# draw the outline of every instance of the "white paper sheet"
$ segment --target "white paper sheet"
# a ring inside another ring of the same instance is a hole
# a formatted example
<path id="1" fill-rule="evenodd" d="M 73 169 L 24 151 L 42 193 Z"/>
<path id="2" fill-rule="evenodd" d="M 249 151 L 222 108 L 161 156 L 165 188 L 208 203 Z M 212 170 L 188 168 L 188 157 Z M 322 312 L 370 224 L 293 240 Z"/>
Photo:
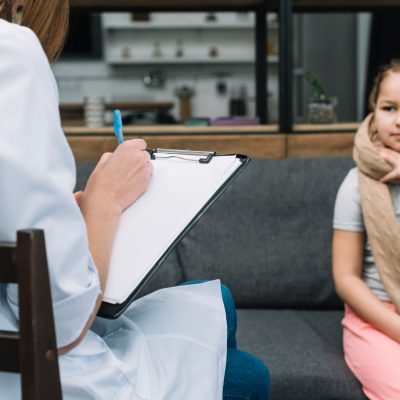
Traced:
<path id="1" fill-rule="evenodd" d="M 134 204 L 124 211 L 121 217 L 113 247 L 108 278 L 103 301 L 114 304 L 123 303 L 126 299 L 145 277 L 164 253 L 189 223 L 229 177 L 242 163 L 236 156 L 216 156 L 207 164 L 198 163 L 198 157 L 191 161 L 174 158 L 152 160 L 154 169 L 149 188 Z"/>

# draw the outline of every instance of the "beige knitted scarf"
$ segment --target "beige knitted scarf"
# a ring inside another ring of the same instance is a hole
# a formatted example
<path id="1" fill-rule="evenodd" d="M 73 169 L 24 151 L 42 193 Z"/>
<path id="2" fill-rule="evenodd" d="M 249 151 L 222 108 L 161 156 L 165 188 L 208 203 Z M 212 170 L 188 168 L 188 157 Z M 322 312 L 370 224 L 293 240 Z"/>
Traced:
<path id="1" fill-rule="evenodd" d="M 368 238 L 381 280 L 387 293 L 394 304 L 398 313 L 400 314 L 400 233 L 388 185 L 378 180 L 393 169 L 380 155 L 376 149 L 383 146 L 373 126 L 371 114 L 361 124 L 355 136 L 353 151 L 353 157 L 359 169 L 359 177 L 361 205 Z"/>

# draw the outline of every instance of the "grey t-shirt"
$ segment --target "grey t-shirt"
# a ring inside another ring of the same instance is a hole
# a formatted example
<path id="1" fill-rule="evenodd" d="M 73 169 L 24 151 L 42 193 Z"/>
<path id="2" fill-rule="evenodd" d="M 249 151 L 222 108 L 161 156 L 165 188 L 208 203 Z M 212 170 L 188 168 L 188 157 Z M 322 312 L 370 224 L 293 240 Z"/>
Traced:
<path id="1" fill-rule="evenodd" d="M 358 232 L 365 232 L 365 227 L 362 213 L 359 189 L 358 169 L 353 167 L 349 172 L 340 187 L 337 194 L 334 212 L 333 225 L 334 229 L 344 230 Z M 364 252 L 364 259 L 362 277 L 364 281 L 379 298 L 384 301 L 390 301 L 389 297 L 385 291 L 383 286 L 376 266 L 374 260 L 369 243 L 367 238 L 365 245 Z M 400 185 L 394 184 L 389 186 L 398 223 L 400 224 Z"/>

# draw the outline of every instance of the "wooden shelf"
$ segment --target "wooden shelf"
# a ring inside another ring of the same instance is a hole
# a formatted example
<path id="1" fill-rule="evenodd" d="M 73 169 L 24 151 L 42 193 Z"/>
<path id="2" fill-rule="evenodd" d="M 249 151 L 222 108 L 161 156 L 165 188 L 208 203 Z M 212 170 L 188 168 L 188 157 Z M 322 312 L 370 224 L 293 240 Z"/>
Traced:
<path id="1" fill-rule="evenodd" d="M 266 3 L 266 0 L 200 0 L 196 1 L 180 0 L 70 0 L 71 7 L 82 8 L 100 9 L 105 10 L 126 10 L 149 11 L 205 11 L 210 10 L 230 11 L 251 10 L 259 7 Z"/>
<path id="2" fill-rule="evenodd" d="M 105 102 L 105 109 L 109 111 L 117 109 L 128 111 L 156 111 L 159 113 L 163 113 L 167 112 L 174 107 L 174 102 Z M 77 129 L 84 129 L 80 127 L 84 124 L 84 103 L 63 103 L 59 106 L 62 124 L 77 127 Z"/>
<path id="3" fill-rule="evenodd" d="M 125 134 L 125 139 L 140 138 L 145 139 L 149 148 L 174 148 L 215 151 L 222 154 L 238 153 L 247 155 L 254 158 L 272 158 L 276 159 L 310 157 L 351 157 L 354 137 L 354 133 L 330 133 L 296 134 L 287 135 L 274 133 L 264 134 L 216 134 L 177 135 L 172 134 L 166 135 L 148 134 L 143 131 L 136 134 Z M 78 163 L 96 163 L 104 152 L 113 152 L 116 147 L 116 140 L 114 135 L 85 134 L 81 133 L 77 135 L 67 134 L 66 136 Z"/>
<path id="4" fill-rule="evenodd" d="M 269 124 L 267 125 L 231 126 L 197 126 L 175 125 L 128 125 L 124 127 L 124 134 L 129 135 L 196 135 L 203 134 L 207 135 L 224 134 L 238 135 L 255 134 L 280 134 L 279 129 L 277 124 Z M 334 134 L 343 134 L 347 133 L 354 134 L 359 126 L 358 122 L 349 122 L 347 123 L 323 124 L 295 124 L 293 136 L 300 135 L 312 135 L 317 133 Z M 98 128 L 90 128 L 83 126 L 63 126 L 64 132 L 68 135 L 113 135 L 113 128 L 109 126 Z"/>
<path id="5" fill-rule="evenodd" d="M 174 106 L 174 102 L 106 102 L 104 107 L 108 110 L 120 109 L 121 110 L 169 110 Z M 84 103 L 60 103 L 60 111 L 72 112 L 76 112 L 83 111 Z"/>
<path id="6" fill-rule="evenodd" d="M 294 124 L 293 129 L 295 133 L 306 133 L 327 132 L 325 133 L 331 132 L 344 133 L 348 132 L 355 133 L 360 123 L 356 122 L 348 122 L 346 123 L 322 124 Z"/>
<path id="7" fill-rule="evenodd" d="M 123 23 L 105 23 L 104 28 L 109 31 L 128 30 L 147 31 L 156 30 L 222 30 L 255 30 L 255 23 L 246 22 L 228 23 L 213 22 L 189 23 L 164 23 L 142 22 L 125 22 Z M 274 21 L 275 22 L 267 22 L 267 29 L 273 31 L 279 29 L 278 23 Z"/>
<path id="8" fill-rule="evenodd" d="M 128 126 L 124 127 L 124 134 L 126 139 L 139 137 L 145 139 L 149 148 L 177 148 L 199 150 L 212 150 L 221 153 L 238 153 L 257 158 L 270 158 L 281 159 L 295 157 L 316 157 L 351 156 L 355 131 L 358 124 L 354 123 L 340 124 L 325 125 L 326 132 L 315 132 L 321 127 L 317 125 L 296 125 L 297 133 L 285 135 L 278 132 L 278 125 L 273 125 L 208 127 L 191 127 L 180 125 Z M 97 128 L 75 127 L 64 127 L 64 131 L 75 156 L 76 161 L 81 163 L 94 162 L 98 161 L 102 153 L 115 150 L 116 140 L 112 127 Z"/>
<path id="9" fill-rule="evenodd" d="M 182 125 L 155 125 L 143 126 L 131 125 L 124 126 L 124 135 L 156 135 L 158 136 L 165 135 L 221 135 L 225 134 L 236 135 L 273 134 L 278 132 L 278 126 L 273 124 L 269 125 L 235 126 L 199 126 L 193 127 Z M 113 128 L 111 127 L 94 128 L 71 126 L 64 126 L 63 129 L 66 135 L 114 135 Z"/>
<path id="10" fill-rule="evenodd" d="M 224 154 L 231 154 L 233 153 L 246 154 L 252 157 L 267 158 L 276 158 L 280 159 L 285 158 L 285 151 L 286 141 L 284 135 L 271 134 L 267 135 L 194 135 L 169 135 L 165 136 L 155 135 L 147 135 L 142 133 L 141 135 L 125 135 L 126 139 L 135 138 L 139 137 L 145 139 L 149 148 L 170 148 L 213 151 Z M 78 163 L 98 162 L 101 155 L 105 152 L 113 152 L 117 146 L 115 137 L 109 136 L 89 135 L 75 136 L 67 135 L 67 139 L 73 151 L 75 158 Z"/>
<path id="11" fill-rule="evenodd" d="M 143 23 L 137 23 L 113 24 L 105 25 L 105 29 L 110 31 L 115 30 L 136 30 L 140 31 L 142 30 L 146 31 L 157 30 L 254 30 L 255 27 L 254 24 L 245 24 L 241 23 L 233 24 L 207 23 L 195 24 L 178 24 L 174 23 L 166 24 L 161 24 L 149 23 L 145 22 Z M 277 25 L 268 26 L 269 29 L 277 29 Z"/>
<path id="12" fill-rule="evenodd" d="M 351 157 L 352 153 L 354 138 L 354 133 L 341 133 L 331 132 L 333 133 L 291 134 L 286 135 L 286 148 L 285 153 L 287 158 L 321 157 Z"/>
<path id="13" fill-rule="evenodd" d="M 78 8 L 87 8 L 107 10 L 129 10 L 152 11 L 190 11 L 219 10 L 224 11 L 253 10 L 258 8 L 263 5 L 270 6 L 270 9 L 277 10 L 278 6 L 278 2 L 270 0 L 199 0 L 197 1 L 177 0 L 78 0 L 70 0 L 70 6 Z M 366 11 L 381 8 L 389 8 L 400 7 L 399 0 L 293 0 L 293 7 L 295 11 L 328 11 L 343 10 Z"/>
<path id="14" fill-rule="evenodd" d="M 144 59 L 146 58 L 136 59 L 133 58 L 129 59 L 106 57 L 106 62 L 111 65 L 165 65 L 188 64 L 233 64 L 237 65 L 246 64 L 254 64 L 254 59 L 244 59 L 221 57 L 211 58 L 207 57 L 201 58 L 191 58 L 187 57 L 177 58 L 170 58 L 164 57 L 156 58 L 152 58 Z M 272 55 L 267 57 L 267 62 L 271 64 L 275 64 L 279 62 L 278 56 Z"/>

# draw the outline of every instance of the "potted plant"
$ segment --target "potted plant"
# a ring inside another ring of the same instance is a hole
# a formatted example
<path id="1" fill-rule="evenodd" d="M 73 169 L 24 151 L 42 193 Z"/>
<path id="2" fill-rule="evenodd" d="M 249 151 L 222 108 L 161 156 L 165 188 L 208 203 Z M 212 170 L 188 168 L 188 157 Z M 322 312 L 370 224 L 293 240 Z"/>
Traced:
<path id="1" fill-rule="evenodd" d="M 336 118 L 335 107 L 334 101 L 330 98 L 328 98 L 325 91 L 312 71 L 306 71 L 305 76 L 306 80 L 310 85 L 313 91 L 313 96 L 312 100 L 308 103 L 308 122 L 310 123 L 319 124 L 332 123 L 336 122 Z"/>

